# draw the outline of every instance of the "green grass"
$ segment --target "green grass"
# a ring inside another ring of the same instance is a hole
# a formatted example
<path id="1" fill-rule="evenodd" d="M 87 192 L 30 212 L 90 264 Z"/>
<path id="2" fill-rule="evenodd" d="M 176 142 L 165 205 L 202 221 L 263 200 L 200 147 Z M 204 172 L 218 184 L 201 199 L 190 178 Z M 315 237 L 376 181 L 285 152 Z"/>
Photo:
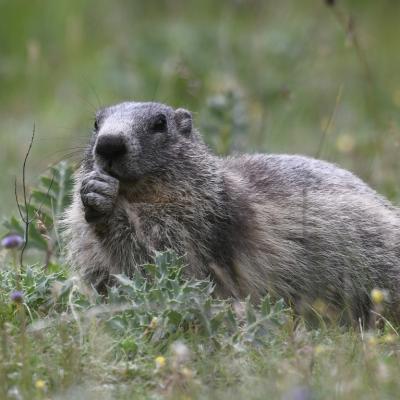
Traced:
<path id="1" fill-rule="evenodd" d="M 18 177 L 34 123 L 37 134 L 29 164 L 28 181 L 37 186 L 37 176 L 62 159 L 77 160 L 89 136 L 96 107 L 128 99 L 161 101 L 193 109 L 196 123 L 213 149 L 220 154 L 241 151 L 301 153 L 324 158 L 349 168 L 396 203 L 400 200 L 399 170 L 400 122 L 400 54 L 398 50 L 400 3 L 390 0 L 338 0 L 332 9 L 321 0 L 243 1 L 115 1 L 73 0 L 17 2 L 0 0 L 0 188 L 0 215 L 9 223 L 0 229 L 1 234 L 13 230 L 23 234 L 23 227 L 11 214 L 17 215 L 13 191 L 14 176 Z M 390 325 L 364 332 L 323 322 L 312 330 L 294 318 L 291 311 L 266 299 L 263 308 L 211 299 L 209 282 L 181 282 L 179 260 L 167 261 L 160 276 L 162 255 L 149 270 L 152 277 L 147 284 L 138 277 L 111 291 L 108 300 L 101 299 L 72 276 L 64 262 L 54 219 L 68 200 L 55 186 L 41 212 L 47 233 L 33 223 L 30 229 L 31 239 L 23 271 L 15 260 L 19 254 L 0 249 L 0 399 L 135 399 L 139 398 L 214 399 L 332 399 L 393 399 L 399 397 L 400 341 Z M 32 205 L 38 208 L 49 181 L 42 179 Z M 23 305 L 12 302 L 9 295 L 19 288 L 24 292 Z M 338 22 L 353 16 L 355 30 L 350 32 Z"/>
<path id="2" fill-rule="evenodd" d="M 174 399 L 262 399 L 267 398 L 309 399 L 397 398 L 400 387 L 398 379 L 400 341 L 394 328 L 388 323 L 383 327 L 365 332 L 337 326 L 328 322 L 310 329 L 280 301 L 274 303 L 267 296 L 257 308 L 247 301 L 234 303 L 211 298 L 212 284 L 207 281 L 184 281 L 179 277 L 183 266 L 172 253 L 158 254 L 154 265 L 146 266 L 147 278 L 138 275 L 131 279 L 118 275 L 120 287 L 111 289 L 105 299 L 98 296 L 70 274 L 66 268 L 52 263 L 46 270 L 38 264 L 21 269 L 9 252 L 0 273 L 0 324 L 1 328 L 0 365 L 0 380 L 1 398 L 119 399 L 159 398 Z M 23 302 L 12 301 L 10 297 L 17 287 L 24 293 Z"/>

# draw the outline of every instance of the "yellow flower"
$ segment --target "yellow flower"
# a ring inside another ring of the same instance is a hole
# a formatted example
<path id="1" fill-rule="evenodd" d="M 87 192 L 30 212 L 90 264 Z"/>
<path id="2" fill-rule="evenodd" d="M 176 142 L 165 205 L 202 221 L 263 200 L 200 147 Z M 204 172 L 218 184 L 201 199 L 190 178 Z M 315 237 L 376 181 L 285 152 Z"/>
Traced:
<path id="1" fill-rule="evenodd" d="M 385 295 L 383 291 L 379 289 L 376 288 L 371 291 L 371 298 L 373 302 L 373 303 L 377 305 L 382 303 L 384 301 L 385 297 Z"/>
<path id="2" fill-rule="evenodd" d="M 397 340 L 397 335 L 390 333 L 389 333 L 382 337 L 384 343 L 389 344 L 395 343 Z"/>
<path id="3" fill-rule="evenodd" d="M 46 382 L 44 380 L 40 379 L 36 380 L 35 384 L 35 388 L 39 390 L 44 390 L 46 387 Z"/>
<path id="4" fill-rule="evenodd" d="M 316 355 L 318 355 L 326 352 L 329 349 L 325 346 L 320 344 L 318 345 L 314 348 L 314 350 Z"/>
<path id="5" fill-rule="evenodd" d="M 166 365 L 166 361 L 165 357 L 161 356 L 159 356 L 155 358 L 156 368 L 158 369 L 162 368 Z"/>
<path id="6" fill-rule="evenodd" d="M 368 339 L 368 344 L 373 347 L 377 345 L 378 343 L 378 339 L 374 336 L 370 336 Z"/>
<path id="7" fill-rule="evenodd" d="M 155 329 L 157 327 L 158 323 L 158 319 L 155 317 L 153 317 L 149 325 L 149 326 L 151 329 Z"/>
<path id="8" fill-rule="evenodd" d="M 188 368 L 185 367 L 181 369 L 181 372 L 184 377 L 188 379 L 191 379 L 193 376 L 193 371 Z"/>
<path id="9" fill-rule="evenodd" d="M 350 134 L 346 133 L 342 133 L 337 137 L 336 144 L 337 149 L 342 153 L 350 153 L 354 148 L 356 143 L 354 137 Z"/>

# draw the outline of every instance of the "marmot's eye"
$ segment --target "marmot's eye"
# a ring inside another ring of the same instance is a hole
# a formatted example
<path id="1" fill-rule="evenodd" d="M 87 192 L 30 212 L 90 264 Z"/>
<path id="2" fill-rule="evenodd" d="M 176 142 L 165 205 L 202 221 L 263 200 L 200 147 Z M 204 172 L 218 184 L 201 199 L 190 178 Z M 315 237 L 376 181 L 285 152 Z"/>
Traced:
<path id="1" fill-rule="evenodd" d="M 165 115 L 161 114 L 155 118 L 155 119 L 152 125 L 152 131 L 155 132 L 165 132 L 167 129 L 167 121 Z"/>

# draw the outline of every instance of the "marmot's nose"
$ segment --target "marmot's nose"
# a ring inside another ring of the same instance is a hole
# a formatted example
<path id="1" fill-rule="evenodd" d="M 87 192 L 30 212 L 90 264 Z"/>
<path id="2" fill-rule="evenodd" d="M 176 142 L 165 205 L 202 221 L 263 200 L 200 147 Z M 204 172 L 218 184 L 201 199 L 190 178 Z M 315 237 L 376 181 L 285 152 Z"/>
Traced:
<path id="1" fill-rule="evenodd" d="M 118 157 L 123 155 L 127 152 L 127 148 L 123 137 L 119 135 L 102 135 L 98 138 L 95 150 L 96 154 L 107 160 L 112 160 Z"/>

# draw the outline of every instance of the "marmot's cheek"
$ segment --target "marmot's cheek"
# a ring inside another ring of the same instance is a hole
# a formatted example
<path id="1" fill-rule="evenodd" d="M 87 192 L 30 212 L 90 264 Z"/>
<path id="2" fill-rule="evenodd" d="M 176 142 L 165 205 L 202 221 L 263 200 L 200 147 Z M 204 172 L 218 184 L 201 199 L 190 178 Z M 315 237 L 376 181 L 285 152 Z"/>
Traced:
<path id="1" fill-rule="evenodd" d="M 142 170 L 138 167 L 136 163 L 129 162 L 120 160 L 122 161 L 113 163 L 108 169 L 108 173 L 112 176 L 117 179 L 121 182 L 135 182 L 141 178 L 142 174 Z"/>

